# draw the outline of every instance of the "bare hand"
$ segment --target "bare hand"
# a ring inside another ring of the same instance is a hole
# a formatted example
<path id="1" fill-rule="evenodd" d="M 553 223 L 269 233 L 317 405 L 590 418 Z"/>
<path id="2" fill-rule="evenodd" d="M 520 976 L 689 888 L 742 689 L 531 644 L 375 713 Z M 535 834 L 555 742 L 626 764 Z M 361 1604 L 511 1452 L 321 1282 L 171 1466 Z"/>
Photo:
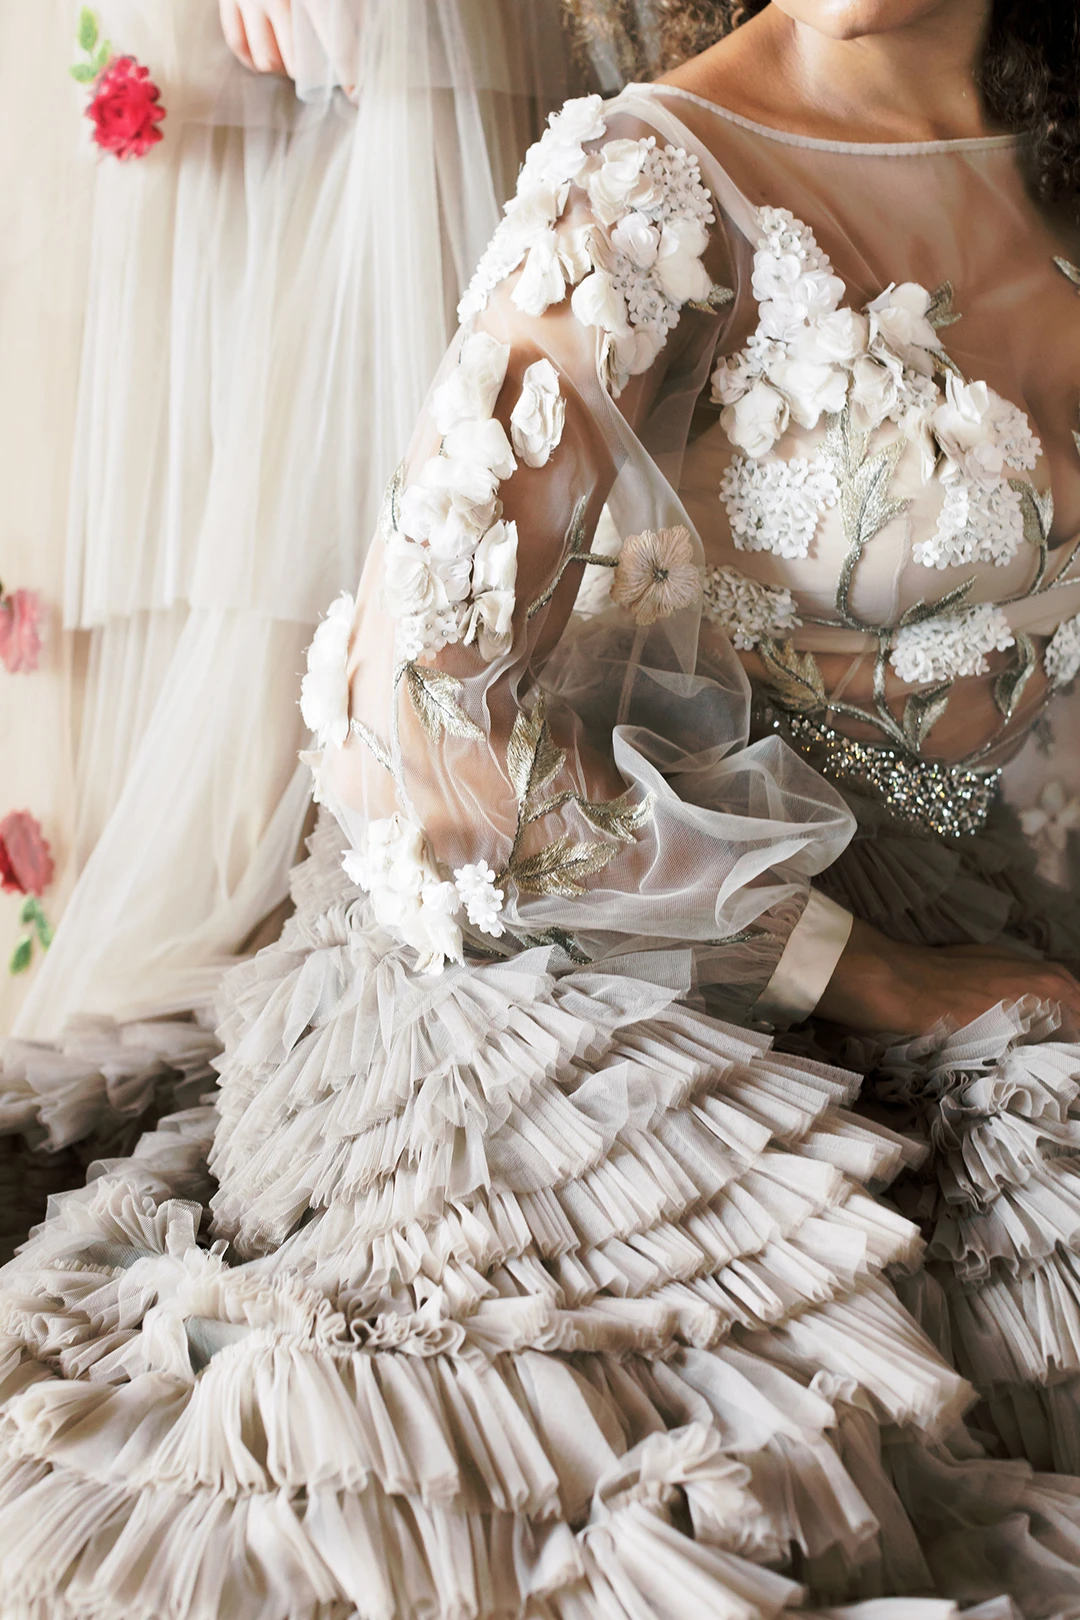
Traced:
<path id="1" fill-rule="evenodd" d="M 849 941 L 816 1011 L 830 1021 L 858 1031 L 921 1034 L 946 1017 L 961 1027 L 1001 1002 L 1012 1003 L 1028 994 L 1060 1005 L 1080 1023 L 1080 983 L 1061 965 L 1013 954 L 998 946 L 967 945 L 932 949 L 893 942 L 868 925 L 856 920 Z"/>
<path id="2" fill-rule="evenodd" d="M 233 53 L 243 65 L 255 72 L 284 74 L 295 78 L 295 64 L 292 17 L 292 0 L 219 0 L 220 17 L 225 40 Z"/>

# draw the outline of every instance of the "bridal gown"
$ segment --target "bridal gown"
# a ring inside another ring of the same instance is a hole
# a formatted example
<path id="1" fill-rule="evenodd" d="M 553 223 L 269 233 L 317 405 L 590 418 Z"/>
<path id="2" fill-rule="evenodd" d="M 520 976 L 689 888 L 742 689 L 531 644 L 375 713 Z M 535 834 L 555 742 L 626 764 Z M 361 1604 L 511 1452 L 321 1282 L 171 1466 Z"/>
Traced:
<path id="1" fill-rule="evenodd" d="M 1063 894 L 1039 887 L 995 790 L 1001 765 L 1080 666 L 1080 592 L 1069 571 L 1080 518 L 1078 249 L 1051 233 L 1026 198 L 1011 139 L 854 147 L 764 131 L 675 89 L 633 86 L 612 102 L 570 101 L 536 146 L 461 305 L 462 326 L 386 499 L 357 595 L 336 598 L 313 639 L 301 695 L 321 816 L 281 940 L 230 973 L 221 996 L 217 1095 L 171 1116 L 62 1197 L 0 1277 L 0 1615 L 5 1620 L 474 1620 L 752 1620 L 789 1610 L 900 1620 L 1080 1614 L 1080 1051 L 1057 1008 L 1026 997 L 961 1029 L 849 1039 L 810 1016 L 859 914 L 902 940 L 992 942 L 1077 960 L 1077 929 Z"/>

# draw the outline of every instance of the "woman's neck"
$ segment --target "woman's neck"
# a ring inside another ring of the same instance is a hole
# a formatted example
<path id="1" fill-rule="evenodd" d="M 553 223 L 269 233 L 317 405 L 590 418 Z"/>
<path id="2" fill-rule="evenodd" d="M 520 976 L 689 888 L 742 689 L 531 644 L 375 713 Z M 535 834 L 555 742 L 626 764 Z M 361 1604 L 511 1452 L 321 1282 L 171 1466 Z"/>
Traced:
<path id="1" fill-rule="evenodd" d="M 917 20 L 889 30 L 846 39 L 831 37 L 773 5 L 697 58 L 666 77 L 671 81 L 758 121 L 799 134 L 830 139 L 909 142 L 984 136 L 996 132 L 987 121 L 975 79 L 989 7 L 967 0 L 942 0 L 942 4 Z"/>

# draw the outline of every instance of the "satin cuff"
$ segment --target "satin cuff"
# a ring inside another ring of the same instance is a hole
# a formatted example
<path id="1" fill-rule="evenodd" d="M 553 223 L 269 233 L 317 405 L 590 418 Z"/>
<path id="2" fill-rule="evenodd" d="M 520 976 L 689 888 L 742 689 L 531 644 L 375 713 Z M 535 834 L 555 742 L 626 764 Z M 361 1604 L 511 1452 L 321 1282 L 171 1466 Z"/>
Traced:
<path id="1" fill-rule="evenodd" d="M 848 940 L 854 920 L 852 914 L 811 887 L 807 904 L 787 943 L 776 969 L 753 1009 L 754 1016 L 770 1023 L 788 1024 L 798 1022 L 812 1013 L 830 980 Z"/>

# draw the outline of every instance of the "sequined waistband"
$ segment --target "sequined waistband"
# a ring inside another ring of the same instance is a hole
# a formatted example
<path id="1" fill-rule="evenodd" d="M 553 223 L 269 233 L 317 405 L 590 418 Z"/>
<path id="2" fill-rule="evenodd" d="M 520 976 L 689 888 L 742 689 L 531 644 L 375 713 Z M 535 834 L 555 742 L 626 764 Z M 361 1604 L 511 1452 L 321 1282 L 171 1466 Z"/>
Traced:
<path id="1" fill-rule="evenodd" d="M 804 715 L 792 714 L 770 707 L 761 712 L 762 730 L 778 732 L 828 779 L 857 790 L 881 802 L 896 819 L 922 831 L 952 838 L 979 831 L 985 824 L 1002 776 L 1001 767 L 983 772 L 913 758 L 892 747 L 864 743 L 847 738 L 828 725 Z"/>

